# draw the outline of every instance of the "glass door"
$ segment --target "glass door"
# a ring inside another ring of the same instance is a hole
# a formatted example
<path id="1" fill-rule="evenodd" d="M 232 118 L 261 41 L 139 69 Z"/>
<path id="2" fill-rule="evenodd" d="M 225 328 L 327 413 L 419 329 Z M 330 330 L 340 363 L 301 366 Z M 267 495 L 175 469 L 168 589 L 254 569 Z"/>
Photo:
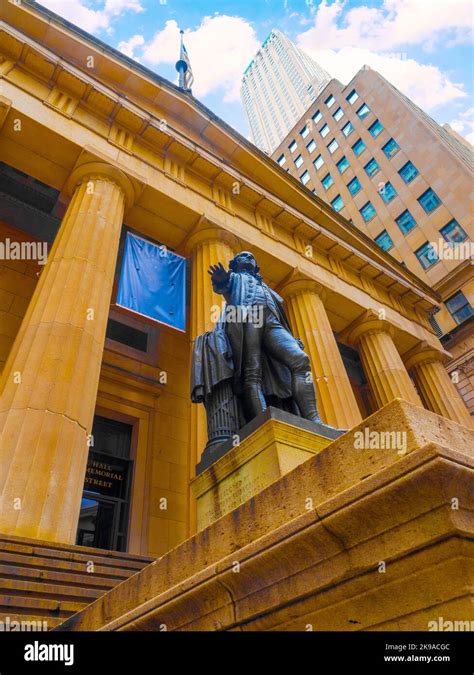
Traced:
<path id="1" fill-rule="evenodd" d="M 127 543 L 127 532 L 133 463 L 130 458 L 132 427 L 126 424 L 98 416 L 95 416 L 92 434 L 92 444 L 89 453 L 77 533 L 76 544 L 111 550 L 125 551 Z"/>

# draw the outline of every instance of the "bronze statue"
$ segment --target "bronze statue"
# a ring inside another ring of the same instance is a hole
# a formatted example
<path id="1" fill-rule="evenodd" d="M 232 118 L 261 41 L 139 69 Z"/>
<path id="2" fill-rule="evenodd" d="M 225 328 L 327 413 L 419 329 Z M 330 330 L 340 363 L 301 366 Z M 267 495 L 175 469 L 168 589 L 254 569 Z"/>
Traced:
<path id="1" fill-rule="evenodd" d="M 283 305 L 283 299 L 263 281 L 255 257 L 245 250 L 234 257 L 227 271 L 221 263 L 211 266 L 209 270 L 214 291 L 224 296 L 227 303 L 215 328 L 196 339 L 193 357 L 191 396 L 193 402 L 204 402 L 207 412 L 209 444 L 218 443 L 233 436 L 246 423 L 250 421 L 271 405 L 285 410 L 322 425 L 318 412 L 309 359 L 300 340 L 292 334 Z"/>

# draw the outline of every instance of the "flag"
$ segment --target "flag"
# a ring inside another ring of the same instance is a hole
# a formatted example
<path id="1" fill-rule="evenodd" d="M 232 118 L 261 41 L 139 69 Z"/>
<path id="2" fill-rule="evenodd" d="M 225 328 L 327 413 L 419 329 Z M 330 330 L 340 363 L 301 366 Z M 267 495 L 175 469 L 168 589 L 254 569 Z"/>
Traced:
<path id="1" fill-rule="evenodd" d="M 132 312 L 177 329 L 184 332 L 186 328 L 186 303 L 185 296 L 186 282 L 185 278 L 186 270 L 186 259 L 169 251 L 166 247 L 154 244 L 130 233 L 127 234 L 116 304 Z"/>
<path id="2" fill-rule="evenodd" d="M 181 35 L 181 40 L 180 61 L 178 61 L 177 68 L 179 64 L 185 64 L 185 66 L 181 72 L 182 83 L 179 84 L 184 89 L 191 92 L 191 88 L 194 81 L 194 78 L 192 69 L 187 51 L 183 41 L 183 31 L 180 31 Z"/>

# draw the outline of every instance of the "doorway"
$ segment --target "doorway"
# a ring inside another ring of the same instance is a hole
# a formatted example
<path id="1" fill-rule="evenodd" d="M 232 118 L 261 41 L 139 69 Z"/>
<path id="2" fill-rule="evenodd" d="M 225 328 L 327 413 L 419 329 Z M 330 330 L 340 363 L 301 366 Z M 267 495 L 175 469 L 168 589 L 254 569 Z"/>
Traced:
<path id="1" fill-rule="evenodd" d="M 77 545 L 87 546 L 109 550 L 126 551 L 127 547 L 128 523 L 133 466 L 133 462 L 130 458 L 133 426 L 97 415 L 95 415 L 93 424 L 91 444 L 89 452 L 76 540 Z"/>

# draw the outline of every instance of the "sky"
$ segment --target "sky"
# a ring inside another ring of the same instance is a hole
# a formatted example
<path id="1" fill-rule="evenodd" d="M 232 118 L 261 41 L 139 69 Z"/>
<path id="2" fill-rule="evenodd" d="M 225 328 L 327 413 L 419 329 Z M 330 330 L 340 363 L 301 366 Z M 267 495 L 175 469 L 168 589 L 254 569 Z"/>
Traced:
<path id="1" fill-rule="evenodd" d="M 179 55 L 179 30 L 184 29 L 184 40 L 194 74 L 193 95 L 245 136 L 249 137 L 248 123 L 240 100 L 240 85 L 243 72 L 272 28 L 277 28 L 288 36 L 331 74 L 346 85 L 364 63 L 379 72 L 441 124 L 446 122 L 474 144 L 474 112 L 473 3 L 469 0 L 88 0 L 41 0 L 41 4 L 164 77 L 177 84 L 177 75 L 174 65 Z"/>

